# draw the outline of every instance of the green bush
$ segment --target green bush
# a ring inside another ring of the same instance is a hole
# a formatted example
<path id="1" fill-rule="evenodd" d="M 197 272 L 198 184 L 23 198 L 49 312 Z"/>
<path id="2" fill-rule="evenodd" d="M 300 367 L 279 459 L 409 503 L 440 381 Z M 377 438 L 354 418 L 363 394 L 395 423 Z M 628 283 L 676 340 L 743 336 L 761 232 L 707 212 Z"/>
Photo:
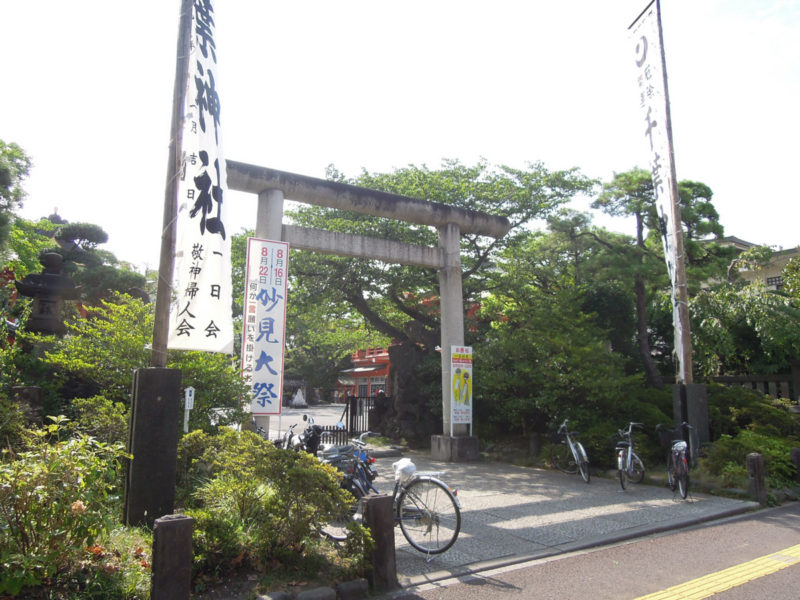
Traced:
<path id="1" fill-rule="evenodd" d="M 0 447 L 8 448 L 12 448 L 17 446 L 23 434 L 25 423 L 25 416 L 18 404 L 10 399 L 0 389 Z"/>
<path id="2" fill-rule="evenodd" d="M 706 455 L 701 461 L 701 465 L 704 470 L 729 482 L 739 481 L 742 472 L 739 467 L 744 468 L 748 453 L 757 452 L 764 456 L 767 484 L 770 488 L 793 487 L 797 471 L 790 459 L 790 450 L 798 444 L 788 440 L 772 437 L 747 430 L 741 430 L 737 436 L 724 435 L 706 450 Z"/>
<path id="3" fill-rule="evenodd" d="M 725 386 L 717 384 L 708 384 L 709 423 L 711 439 L 715 440 L 724 435 L 735 436 L 743 429 L 757 431 L 769 436 L 800 439 L 800 420 L 789 411 L 786 401 L 773 398 L 751 389 L 737 386 Z"/>
<path id="4" fill-rule="evenodd" d="M 78 430 L 103 442 L 112 444 L 117 443 L 126 444 L 128 436 L 128 423 L 125 404 L 119 402 L 115 402 L 100 395 L 89 398 L 76 398 L 72 400 L 75 425 Z"/>
<path id="5" fill-rule="evenodd" d="M 37 586 L 80 563 L 85 554 L 85 550 L 112 528 L 115 500 L 112 495 L 124 454 L 121 447 L 105 444 L 85 435 L 64 439 L 58 439 L 64 431 L 65 418 L 52 418 L 53 423 L 41 429 L 30 431 L 24 448 L 15 453 L 8 449 L 3 450 L 0 466 L 0 563 L 3 567 L 0 577 L 0 593 L 16 594 L 25 586 Z"/>
<path id="6" fill-rule="evenodd" d="M 307 453 L 279 449 L 253 432 L 224 429 L 217 435 L 196 431 L 182 437 L 179 446 L 179 486 L 187 514 L 195 518 L 195 575 L 218 576 L 240 567 L 249 567 L 264 570 L 272 564 L 320 560 L 323 556 L 333 556 L 333 570 L 351 575 L 364 572 L 371 539 L 363 527 L 354 525 L 349 542 L 340 548 L 327 544 L 320 534 L 321 526 L 346 510 L 354 498 L 340 486 L 340 473 Z"/>

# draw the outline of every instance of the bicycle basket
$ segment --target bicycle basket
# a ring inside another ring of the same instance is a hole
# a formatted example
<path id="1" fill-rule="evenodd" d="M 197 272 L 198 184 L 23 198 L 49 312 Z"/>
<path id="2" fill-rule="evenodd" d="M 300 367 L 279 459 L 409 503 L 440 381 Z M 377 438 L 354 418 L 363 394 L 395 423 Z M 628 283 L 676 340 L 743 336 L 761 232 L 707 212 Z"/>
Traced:
<path id="1" fill-rule="evenodd" d="M 415 476 L 416 471 L 416 466 L 409 458 L 403 458 L 392 464 L 395 475 L 395 479 L 403 483 Z"/>
<path id="2" fill-rule="evenodd" d="M 550 435 L 550 444 L 559 444 L 564 442 L 566 438 L 565 433 L 557 432 L 552 432 Z"/>

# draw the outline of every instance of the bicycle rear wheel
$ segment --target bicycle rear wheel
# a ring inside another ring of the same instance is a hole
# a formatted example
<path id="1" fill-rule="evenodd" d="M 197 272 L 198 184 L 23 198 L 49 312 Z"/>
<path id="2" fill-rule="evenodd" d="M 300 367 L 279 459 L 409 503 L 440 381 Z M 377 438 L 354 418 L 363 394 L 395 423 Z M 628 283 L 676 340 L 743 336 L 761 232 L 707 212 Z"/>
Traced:
<path id="1" fill-rule="evenodd" d="M 618 476 L 621 487 L 624 491 L 627 487 L 628 481 L 628 471 L 624 468 L 622 469 L 618 469 Z"/>
<path id="2" fill-rule="evenodd" d="M 554 467 L 563 472 L 569 474 L 573 474 L 577 472 L 577 466 L 571 451 L 565 442 L 561 443 L 558 443 L 551 446 L 551 462 Z"/>
<path id="3" fill-rule="evenodd" d="M 642 482 L 644 478 L 645 472 L 645 468 L 640 458 L 634 453 L 631 458 L 631 470 L 629 476 L 630 481 L 637 484 Z"/>
<path id="4" fill-rule="evenodd" d="M 676 488 L 675 465 L 674 455 L 671 451 L 668 456 L 667 467 L 667 486 L 674 492 Z"/>
<path id="5" fill-rule="evenodd" d="M 582 445 L 578 442 L 575 444 L 579 459 L 579 463 L 578 468 L 582 478 L 586 483 L 590 483 L 590 472 L 588 459 L 585 450 Z"/>
<path id="6" fill-rule="evenodd" d="M 459 506 L 454 496 L 444 484 L 432 478 L 420 477 L 409 484 L 401 493 L 397 501 L 397 517 L 403 534 L 413 548 L 427 554 L 439 554 L 449 549 L 456 540 L 460 531 L 461 519 Z"/>

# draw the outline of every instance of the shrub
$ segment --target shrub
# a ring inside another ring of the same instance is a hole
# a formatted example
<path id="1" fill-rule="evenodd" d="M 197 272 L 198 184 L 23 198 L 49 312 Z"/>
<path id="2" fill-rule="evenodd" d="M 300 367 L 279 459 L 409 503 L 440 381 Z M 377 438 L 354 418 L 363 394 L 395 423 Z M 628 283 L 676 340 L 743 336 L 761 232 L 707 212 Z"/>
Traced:
<path id="1" fill-rule="evenodd" d="M 64 431 L 65 418 L 51 418 L 54 422 L 42 429 L 31 430 L 25 448 L 17 453 L 7 449 L 3 451 L 0 467 L 0 564 L 4 565 L 0 578 L 0 591 L 14 595 L 26 586 L 35 586 L 77 565 L 84 556 L 85 550 L 112 527 L 114 500 L 112 493 L 124 454 L 121 447 L 105 444 L 83 434 L 64 440 L 58 438 Z"/>
<path id="2" fill-rule="evenodd" d="M 317 560 L 332 554 L 336 569 L 350 573 L 363 573 L 371 539 L 363 527 L 354 524 L 348 543 L 341 547 L 326 546 L 320 534 L 320 526 L 345 511 L 354 498 L 340 486 L 340 475 L 333 467 L 323 464 L 307 453 L 278 449 L 256 434 L 225 429 L 215 435 L 197 431 L 182 437 L 179 446 L 179 488 L 187 508 L 186 513 L 195 519 L 195 574 L 218 576 L 237 568 L 247 566 L 262 570 L 278 561 L 286 563 Z"/>
<path id="3" fill-rule="evenodd" d="M 764 456 L 767 484 L 770 488 L 793 487 L 796 469 L 790 458 L 790 451 L 797 444 L 788 440 L 776 438 L 743 429 L 737 436 L 724 435 L 706 450 L 706 457 L 700 460 L 702 467 L 710 473 L 729 482 L 740 481 L 741 470 L 746 464 L 746 458 L 749 453 L 757 452 Z"/>
<path id="4" fill-rule="evenodd" d="M 90 398 L 75 398 L 72 402 L 76 429 L 101 441 L 112 444 L 117 443 L 126 443 L 128 436 L 128 424 L 125 405 L 120 402 L 115 402 L 101 395 L 97 395 Z"/>
<path id="5" fill-rule="evenodd" d="M 724 386 L 717 384 L 708 384 L 709 423 L 711 439 L 715 440 L 723 435 L 736 436 L 741 430 L 746 429 L 777 437 L 794 438 L 800 437 L 800 422 L 793 414 L 789 413 L 785 401 L 773 398 L 751 389 L 735 386 Z"/>

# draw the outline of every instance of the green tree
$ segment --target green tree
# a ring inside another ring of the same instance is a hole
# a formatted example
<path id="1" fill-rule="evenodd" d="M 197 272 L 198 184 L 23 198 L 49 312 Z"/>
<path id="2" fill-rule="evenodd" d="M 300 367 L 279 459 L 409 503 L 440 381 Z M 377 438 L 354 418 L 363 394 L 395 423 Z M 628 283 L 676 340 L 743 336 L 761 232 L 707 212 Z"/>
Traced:
<path id="1" fill-rule="evenodd" d="M 0 141 L 0 253 L 7 243 L 12 216 L 15 210 L 21 206 L 26 195 L 22 185 L 23 180 L 30 174 L 31 160 L 17 144 Z"/>
<path id="2" fill-rule="evenodd" d="M 319 304 L 321 295 L 334 320 L 348 314 L 350 323 L 358 316 L 375 331 L 398 344 L 391 349 L 393 369 L 398 380 L 415 386 L 427 383 L 437 389 L 437 377 L 422 379 L 422 371 L 429 358 L 438 359 L 435 347 L 440 343 L 437 275 L 436 271 L 403 265 L 385 264 L 370 260 L 301 253 L 292 253 L 290 269 L 292 300 L 300 309 Z M 497 254 L 515 241 L 535 219 L 543 218 L 577 194 L 591 190 L 594 184 L 575 169 L 552 172 L 539 163 L 520 169 L 503 166 L 492 166 L 484 161 L 470 167 L 449 159 L 437 170 L 412 165 L 392 173 L 374 174 L 366 172 L 347 182 L 364 187 L 507 217 L 512 225 L 509 234 L 498 240 L 471 234 L 461 235 L 463 297 L 467 306 L 477 304 L 489 285 L 488 274 L 492 271 Z M 437 233 L 431 228 L 337 210 L 302 206 L 290 213 L 294 222 L 309 227 L 366 235 L 432 247 L 438 246 Z M 428 402 L 419 389 L 392 389 L 395 398 L 406 393 L 410 402 Z M 430 424 L 426 409 L 420 407 L 415 418 Z M 331 168 L 329 178 L 345 181 L 341 174 Z"/>
<path id="3" fill-rule="evenodd" d="M 629 267 L 635 301 L 636 321 L 636 340 L 639 353 L 649 384 L 655 387 L 662 387 L 661 376 L 655 363 L 650 339 L 647 314 L 648 302 L 648 281 L 651 287 L 662 288 L 665 284 L 665 270 L 659 260 L 652 241 L 648 243 L 648 231 L 655 228 L 656 219 L 652 181 L 650 174 L 642 169 L 635 169 L 622 173 L 615 173 L 612 182 L 605 184 L 602 193 L 591 205 L 613 216 L 633 217 L 635 225 L 634 241 L 629 253 Z"/>
<path id="4" fill-rule="evenodd" d="M 89 223 L 72 223 L 64 222 L 55 229 L 54 238 L 58 245 L 50 250 L 60 253 L 64 259 L 64 272 L 69 275 L 81 290 L 83 300 L 91 304 L 97 304 L 100 300 L 109 298 L 115 293 L 124 293 L 145 299 L 148 295 L 144 292 L 146 278 L 133 270 L 127 263 L 120 262 L 112 253 L 97 247 L 108 241 L 108 235 L 100 226 Z"/>
<path id="5" fill-rule="evenodd" d="M 636 319 L 636 340 L 639 353 L 649 384 L 659 388 L 662 384 L 656 357 L 667 360 L 673 337 L 671 324 L 658 328 L 654 327 L 653 310 L 658 298 L 669 286 L 663 255 L 660 226 L 656 211 L 651 174 L 643 169 L 633 169 L 626 172 L 615 174 L 611 182 L 604 184 L 602 192 L 592 205 L 610 215 L 633 218 L 634 228 L 633 242 L 623 254 L 627 257 L 627 264 L 622 266 L 632 284 Z M 689 181 L 682 181 L 678 183 L 681 206 L 681 220 L 687 259 L 686 268 L 691 291 L 696 293 L 702 286 L 713 280 L 722 281 L 735 250 L 709 241 L 708 235 L 715 239 L 721 238 L 723 229 L 711 200 L 714 193 L 705 184 Z"/>
<path id="6" fill-rule="evenodd" d="M 153 321 L 152 308 L 136 298 L 117 296 L 113 301 L 102 301 L 98 307 L 88 308 L 87 318 L 76 318 L 66 323 L 70 334 L 62 338 L 44 338 L 32 336 L 34 340 L 47 342 L 47 348 L 42 359 L 49 373 L 55 372 L 67 379 L 61 390 L 62 397 L 67 401 L 73 398 L 89 398 L 100 395 L 109 402 L 130 405 L 130 390 L 135 370 L 149 366 Z M 180 369 L 183 374 L 183 386 L 196 388 L 195 405 L 190 415 L 190 427 L 210 432 L 220 425 L 241 423 L 244 417 L 242 410 L 246 396 L 246 389 L 237 370 L 228 356 L 219 354 L 187 351 L 171 351 L 168 357 L 168 367 Z"/>
<path id="7" fill-rule="evenodd" d="M 707 376 L 780 373 L 789 371 L 793 360 L 800 355 L 800 302 L 797 297 L 768 291 L 761 283 L 744 285 L 728 284 L 700 292 L 689 301 L 692 324 L 694 365 L 697 372 Z"/>

